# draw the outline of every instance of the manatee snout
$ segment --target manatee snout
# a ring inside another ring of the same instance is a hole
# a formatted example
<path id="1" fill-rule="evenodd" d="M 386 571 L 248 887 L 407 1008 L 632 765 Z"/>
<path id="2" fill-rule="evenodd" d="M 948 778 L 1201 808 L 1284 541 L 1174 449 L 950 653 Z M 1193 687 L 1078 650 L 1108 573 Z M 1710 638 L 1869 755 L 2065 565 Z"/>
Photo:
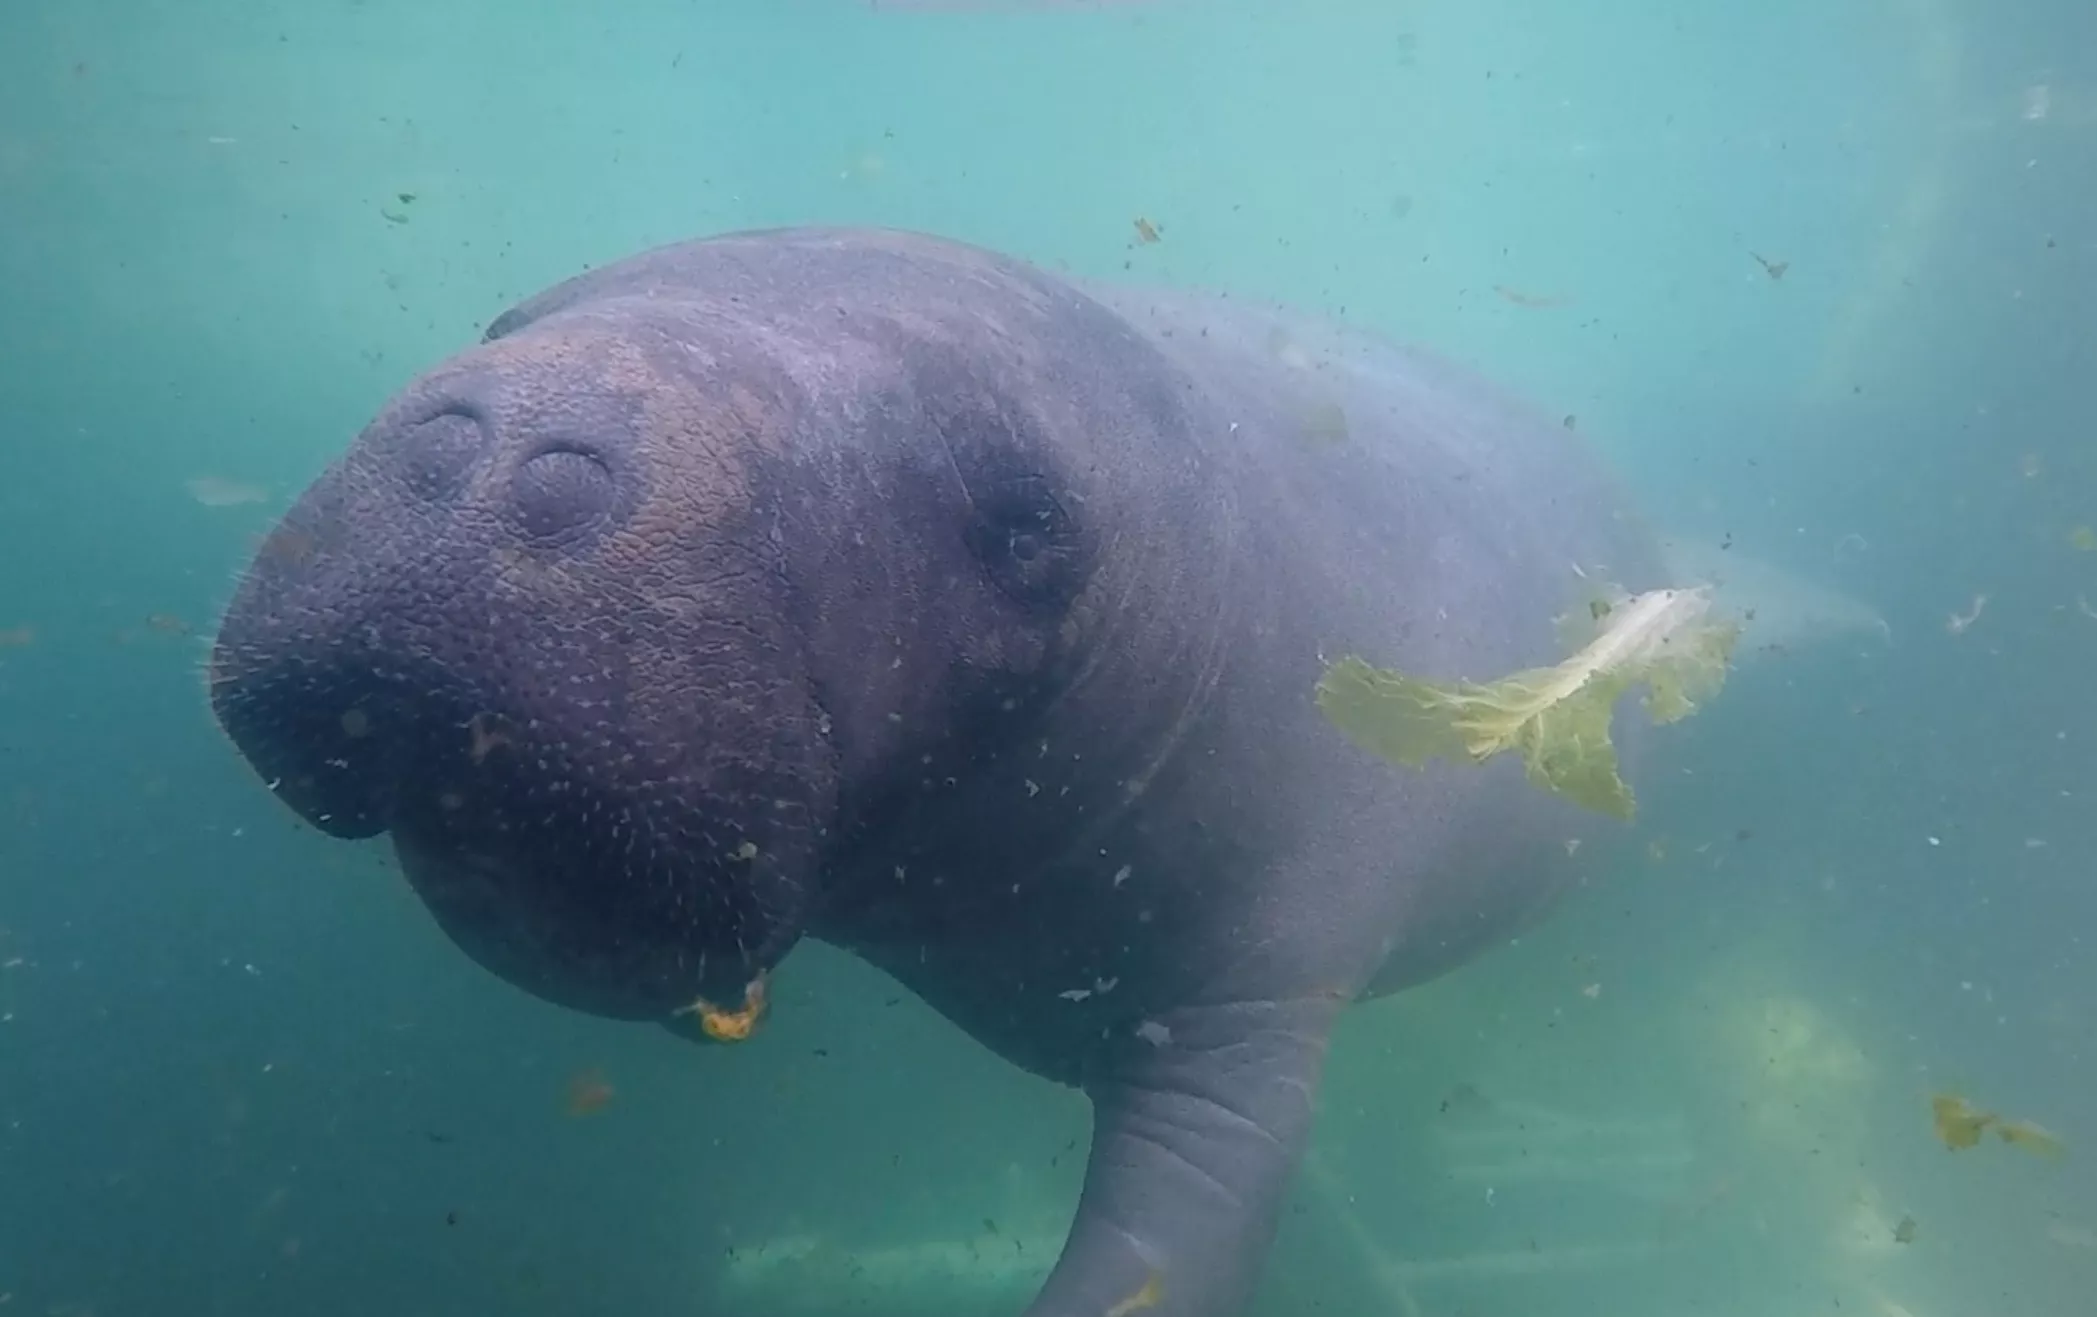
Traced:
<path id="1" fill-rule="evenodd" d="M 244 575 L 215 642 L 211 702 L 220 725 L 272 792 L 313 826 L 340 838 L 390 834 L 405 874 L 448 935 L 482 965 L 545 999 L 603 1016 L 665 1019 L 700 996 L 729 1000 L 790 947 L 799 927 L 832 778 L 809 685 L 753 552 L 745 484 L 730 457 L 694 466 L 690 454 L 708 439 L 705 409 L 665 405 L 692 392 L 634 342 L 583 330 L 484 345 L 431 372 L 397 396 L 287 514 Z"/>

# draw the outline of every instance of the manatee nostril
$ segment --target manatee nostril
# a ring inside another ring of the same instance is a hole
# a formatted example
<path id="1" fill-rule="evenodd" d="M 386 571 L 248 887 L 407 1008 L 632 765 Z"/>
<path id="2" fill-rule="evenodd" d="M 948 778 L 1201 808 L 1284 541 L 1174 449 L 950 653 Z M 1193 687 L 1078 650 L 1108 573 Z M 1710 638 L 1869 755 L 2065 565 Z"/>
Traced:
<path id="1" fill-rule="evenodd" d="M 556 539 L 598 521 L 612 506 L 615 493 L 611 474 L 602 460 L 591 453 L 566 447 L 547 450 L 527 459 L 517 471 L 514 484 L 515 515 L 524 532 L 536 539 Z"/>
<path id="2" fill-rule="evenodd" d="M 448 411 L 417 424 L 405 435 L 406 449 L 404 463 L 408 484 L 419 495 L 437 502 L 454 498 L 462 491 L 471 466 L 484 447 L 484 434 L 478 421 L 471 416 Z"/>

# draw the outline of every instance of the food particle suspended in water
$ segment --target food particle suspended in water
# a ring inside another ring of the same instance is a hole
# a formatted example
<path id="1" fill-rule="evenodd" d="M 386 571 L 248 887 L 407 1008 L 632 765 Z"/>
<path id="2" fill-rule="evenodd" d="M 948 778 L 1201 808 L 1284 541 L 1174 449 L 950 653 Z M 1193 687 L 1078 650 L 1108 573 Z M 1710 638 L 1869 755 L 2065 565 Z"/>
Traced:
<path id="1" fill-rule="evenodd" d="M 765 1012 L 767 1004 L 766 984 L 761 976 L 746 987 L 742 1006 L 735 1010 L 727 1010 L 701 998 L 674 1012 L 678 1016 L 689 1015 L 696 1018 L 703 1033 L 708 1039 L 719 1042 L 741 1042 L 752 1035 Z"/>
<path id="2" fill-rule="evenodd" d="M 597 1069 L 593 1068 L 574 1075 L 567 1084 L 565 1108 L 570 1117 L 581 1117 L 596 1113 L 609 1104 L 615 1096 L 615 1090 Z"/>
<path id="3" fill-rule="evenodd" d="M 1956 1150 L 1970 1148 L 1977 1145 L 1984 1130 L 1995 1118 L 1990 1114 L 1979 1111 L 1964 1099 L 1951 1094 L 1939 1094 L 1932 1098 L 1933 1123 L 1938 1138 L 1949 1148 Z"/>
<path id="4" fill-rule="evenodd" d="M 2004 1141 L 2051 1159 L 2056 1159 L 2065 1156 L 2065 1146 L 2058 1136 L 2033 1122 L 2027 1121 L 2015 1121 L 1997 1126 L 1998 1134 Z"/>
<path id="5" fill-rule="evenodd" d="M 1163 1286 L 1160 1274 L 1153 1270 L 1139 1289 L 1107 1310 L 1106 1317 L 1128 1317 L 1137 1312 L 1156 1307 L 1163 1299 Z"/>
<path id="6" fill-rule="evenodd" d="M 1072 11 L 1106 9 L 1145 4 L 1149 0 L 867 0 L 869 8 L 876 11 L 914 12 L 985 13 L 1065 10 Z"/>
<path id="7" fill-rule="evenodd" d="M 1470 1082 L 1459 1082 L 1441 1098 L 1438 1109 L 1441 1114 L 1458 1113 L 1477 1113 L 1488 1112 L 1494 1109 L 1494 1104 L 1480 1089 Z"/>
<path id="8" fill-rule="evenodd" d="M 1932 1098 L 1933 1121 L 1937 1137 L 1950 1149 L 1959 1150 L 1977 1146 L 1986 1130 L 1992 1127 L 2002 1141 L 2049 1158 L 2065 1156 L 2065 1146 L 2060 1138 L 2036 1123 L 2027 1120 L 2007 1121 L 1997 1114 L 1977 1108 L 1966 1099 L 1952 1094 L 1939 1094 Z"/>
<path id="9" fill-rule="evenodd" d="M 209 508 L 228 508 L 267 502 L 270 497 L 269 491 L 261 486 L 211 475 L 201 475 L 184 480 L 184 487 L 196 503 Z"/>
<path id="10" fill-rule="evenodd" d="M 1738 626 L 1709 619 L 1709 589 L 1661 589 L 1613 600 L 1589 613 L 1601 632 L 1570 658 L 1552 667 L 1524 670 L 1490 682 L 1436 681 L 1377 667 L 1351 655 L 1329 664 L 1315 691 L 1316 705 L 1356 746 L 1397 764 L 1416 766 L 1436 757 L 1480 763 L 1510 749 L 1520 752 L 1531 782 L 1588 808 L 1628 821 L 1636 808 L 1631 791 L 1619 776 L 1609 729 L 1618 697 L 1635 685 L 1647 687 L 1646 712 L 1658 724 L 1686 717 L 1723 685 Z"/>
<path id="11" fill-rule="evenodd" d="M 1494 284 L 1491 289 L 1505 301 L 1517 306 L 1532 309 L 1549 309 L 1570 305 L 1574 299 L 1565 296 L 1530 293 L 1504 285 Z"/>
<path id="12" fill-rule="evenodd" d="M 1963 613 L 1954 612 L 1947 617 L 1946 628 L 1948 632 L 1955 635 L 1962 634 L 1980 619 L 1988 601 L 1988 594 L 1983 593 L 1975 595 L 1968 610 Z"/>

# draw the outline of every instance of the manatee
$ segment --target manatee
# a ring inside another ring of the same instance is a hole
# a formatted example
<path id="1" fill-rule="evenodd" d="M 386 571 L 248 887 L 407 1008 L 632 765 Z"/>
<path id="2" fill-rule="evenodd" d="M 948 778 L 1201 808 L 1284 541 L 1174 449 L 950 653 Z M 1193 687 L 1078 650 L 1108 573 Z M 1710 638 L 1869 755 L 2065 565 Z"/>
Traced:
<path id="1" fill-rule="evenodd" d="M 703 1039 L 746 1034 L 767 979 L 804 937 L 862 956 L 1010 1063 L 1087 1094 L 1095 1119 L 1081 1202 L 1032 1317 L 1226 1317 L 1247 1305 L 1312 1118 L 1330 1030 L 1342 1009 L 1450 970 L 1541 916 L 1615 826 L 1527 784 L 1517 759 L 1405 769 L 1358 751 L 1313 702 L 1324 665 L 1346 654 L 1431 677 L 1487 679 L 1564 656 L 1560 621 L 1597 579 L 1645 590 L 1664 577 L 1657 542 L 1580 437 L 1438 358 L 1310 317 L 1211 294 L 1081 284 L 969 244 L 886 230 L 794 229 L 728 234 L 642 253 L 562 283 L 499 316 L 476 344 L 411 381 L 286 512 L 237 586 L 209 660 L 214 716 L 269 791 L 314 828 L 344 840 L 388 834 L 405 878 L 453 943 L 491 972 L 553 1004 Z M 1641 753 L 1628 725 L 1616 734 L 1628 775 Z"/>

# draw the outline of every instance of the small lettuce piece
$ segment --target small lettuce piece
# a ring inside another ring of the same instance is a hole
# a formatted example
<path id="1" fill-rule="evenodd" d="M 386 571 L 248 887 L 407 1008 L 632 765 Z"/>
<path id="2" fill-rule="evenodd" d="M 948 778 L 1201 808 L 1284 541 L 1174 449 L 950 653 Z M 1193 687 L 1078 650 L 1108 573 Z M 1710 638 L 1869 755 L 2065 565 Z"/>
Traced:
<path id="1" fill-rule="evenodd" d="M 1556 666 L 1525 670 L 1489 683 L 1431 681 L 1376 667 L 1355 656 L 1331 662 L 1316 689 L 1316 702 L 1329 720 L 1360 747 L 1395 763 L 1417 766 L 1437 757 L 1482 762 L 1509 749 L 1520 749 L 1530 781 L 1589 809 L 1627 821 L 1635 815 L 1635 799 L 1619 775 L 1609 732 L 1614 708 L 1621 694 L 1641 683 L 1648 689 L 1644 704 L 1653 721 L 1664 724 L 1684 718 L 1722 686 L 1739 629 L 1735 624 L 1710 621 L 1711 596 L 1706 586 L 1687 589 L 1660 589 L 1593 607 L 1590 617 L 1600 631 L 1570 658 Z"/>

